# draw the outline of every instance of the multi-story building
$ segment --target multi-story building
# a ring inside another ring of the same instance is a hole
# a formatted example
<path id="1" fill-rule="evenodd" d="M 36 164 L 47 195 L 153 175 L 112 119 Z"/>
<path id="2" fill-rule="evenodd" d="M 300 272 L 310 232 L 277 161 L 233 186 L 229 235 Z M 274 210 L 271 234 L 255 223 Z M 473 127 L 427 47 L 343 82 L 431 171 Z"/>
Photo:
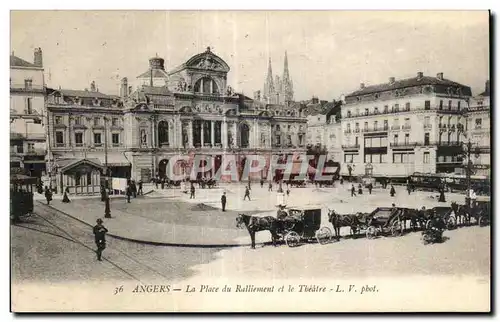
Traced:
<path id="1" fill-rule="evenodd" d="M 328 159 L 337 162 L 341 162 L 342 149 L 341 151 L 342 137 L 341 124 L 340 119 L 336 118 L 337 113 L 340 112 L 340 108 L 341 102 L 335 102 L 319 101 L 318 98 L 313 97 L 310 102 L 306 103 L 305 114 L 307 118 L 307 144 L 314 146 L 321 146 L 325 148 L 328 154 Z"/>
<path id="2" fill-rule="evenodd" d="M 489 176 L 491 172 L 491 138 L 490 119 L 491 115 L 490 100 L 490 83 L 488 79 L 485 85 L 485 91 L 472 99 L 466 114 L 467 120 L 466 130 L 467 136 L 467 140 L 471 140 L 473 153 L 471 155 L 476 174 Z"/>
<path id="3" fill-rule="evenodd" d="M 33 63 L 24 60 L 12 54 L 10 58 L 10 162 L 11 168 L 22 168 L 29 174 L 33 176 L 41 177 L 46 169 L 45 165 L 46 147 L 46 135 L 44 125 L 44 105 L 45 90 L 44 75 L 42 51 L 39 47 L 34 50 L 34 59 Z"/>
<path id="4" fill-rule="evenodd" d="M 391 76 L 388 83 L 369 86 L 361 84 L 360 88 L 345 97 L 346 103 L 342 109 L 342 126 L 343 138 L 342 149 L 343 159 L 342 174 L 348 174 L 348 168 L 352 169 L 352 175 L 373 174 L 373 176 L 406 177 L 415 172 L 431 173 L 442 172 L 453 172 L 462 165 L 461 153 L 466 120 L 464 116 L 471 94 L 470 87 L 445 79 L 443 73 L 438 73 L 436 77 L 428 77 L 419 72 L 416 77 L 398 80 Z"/>
<path id="5" fill-rule="evenodd" d="M 291 154 L 305 151 L 305 138 L 307 121 L 294 106 L 265 104 L 236 93 L 226 83 L 229 66 L 208 48 L 205 52 L 193 56 L 182 65 L 167 72 L 162 58 L 156 57 L 149 59 L 149 69 L 138 77 L 140 88 L 131 91 L 127 79 L 123 79 L 119 97 L 99 93 L 94 87 L 89 91 L 71 91 L 57 90 L 49 95 L 48 103 L 51 145 L 60 188 L 69 187 L 71 192 L 84 193 L 96 193 L 95 188 L 87 188 L 87 184 L 93 187 L 100 179 L 98 174 L 110 168 L 110 175 L 126 177 L 148 181 L 154 176 L 165 176 L 167 163 L 173 156 L 200 154 L 213 156 L 212 170 L 204 174 L 210 176 L 220 167 L 222 154 L 236 154 L 239 168 L 244 165 L 247 154 Z"/>

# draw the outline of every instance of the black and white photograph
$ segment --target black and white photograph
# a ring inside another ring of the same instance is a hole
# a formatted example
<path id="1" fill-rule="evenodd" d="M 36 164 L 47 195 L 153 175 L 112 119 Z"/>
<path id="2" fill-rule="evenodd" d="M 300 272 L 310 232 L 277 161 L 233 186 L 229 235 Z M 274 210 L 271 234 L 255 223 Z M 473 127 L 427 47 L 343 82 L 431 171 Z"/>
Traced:
<path id="1" fill-rule="evenodd" d="M 492 153 L 490 89 L 491 42 L 490 37 L 491 11 L 369 11 L 93 10 L 11 10 L 10 15 L 10 307 L 12 312 L 406 312 L 491 312 Z"/>

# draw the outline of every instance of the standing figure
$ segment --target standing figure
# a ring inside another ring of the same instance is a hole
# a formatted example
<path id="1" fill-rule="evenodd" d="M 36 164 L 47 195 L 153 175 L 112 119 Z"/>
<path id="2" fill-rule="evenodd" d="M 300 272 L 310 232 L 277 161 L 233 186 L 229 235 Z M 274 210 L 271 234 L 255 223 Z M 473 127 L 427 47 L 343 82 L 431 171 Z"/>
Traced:
<path id="1" fill-rule="evenodd" d="M 273 188 L 272 181 L 269 182 L 268 191 L 272 191 L 270 192 L 274 191 L 271 189 Z"/>
<path id="2" fill-rule="evenodd" d="M 143 195 L 143 184 L 142 180 L 139 180 L 138 185 L 138 195 Z"/>
<path id="3" fill-rule="evenodd" d="M 395 189 L 393 185 L 391 183 L 391 187 L 390 192 L 391 197 L 394 197 L 396 192 L 395 193 Z"/>
<path id="4" fill-rule="evenodd" d="M 287 197 L 288 197 L 290 193 L 290 188 L 289 190 L 288 186 L 286 191 Z"/>
<path id="5" fill-rule="evenodd" d="M 132 193 L 134 198 L 138 197 L 137 196 L 137 188 L 136 184 L 134 180 L 132 180 L 131 183 Z"/>
<path id="6" fill-rule="evenodd" d="M 158 189 L 159 179 L 159 177 L 155 178 L 154 183 L 155 181 L 155 188 Z"/>
<path id="7" fill-rule="evenodd" d="M 245 188 L 245 193 L 244 197 L 243 201 L 244 200 L 248 197 L 249 202 L 251 200 L 250 197 L 250 190 L 248 186 Z"/>
<path id="8" fill-rule="evenodd" d="M 225 191 L 221 197 L 222 211 L 225 212 L 226 204 L 226 193 Z"/>
<path id="9" fill-rule="evenodd" d="M 372 194 L 373 184 L 370 182 L 368 186 L 369 194 L 371 195 Z"/>
<path id="10" fill-rule="evenodd" d="M 358 186 L 358 193 L 359 195 L 363 194 L 362 186 L 360 183 Z"/>
<path id="11" fill-rule="evenodd" d="M 100 218 L 96 220 L 97 224 L 93 228 L 93 232 L 95 236 L 95 241 L 97 248 L 97 252 L 96 250 L 97 255 L 97 259 L 102 262 L 101 255 L 102 257 L 102 252 L 106 247 L 105 234 L 109 231 L 103 226 L 103 222 Z"/>
<path id="12" fill-rule="evenodd" d="M 351 196 L 356 196 L 356 191 L 354 185 L 355 184 L 352 184 L 351 189 Z"/>
<path id="13" fill-rule="evenodd" d="M 194 199 L 195 197 L 195 188 L 193 184 L 194 183 L 191 183 L 190 194 L 190 199 Z"/>
<path id="14" fill-rule="evenodd" d="M 52 193 L 46 185 L 45 187 L 45 196 L 47 203 L 48 206 L 52 200 Z"/>
<path id="15" fill-rule="evenodd" d="M 130 184 L 129 184 L 126 189 L 127 203 L 130 203 L 130 200 L 132 193 Z"/>
<path id="16" fill-rule="evenodd" d="M 103 184 L 101 184 L 100 189 L 101 197 L 101 201 L 104 202 L 106 197 L 106 190 Z"/>
<path id="17" fill-rule="evenodd" d="M 262 189 L 264 184 L 264 179 L 261 178 L 260 181 L 260 185 Z"/>
<path id="18" fill-rule="evenodd" d="M 65 189 L 62 202 L 65 203 L 70 203 L 70 201 L 68 197 L 69 189 L 67 186 L 66 189 Z"/>

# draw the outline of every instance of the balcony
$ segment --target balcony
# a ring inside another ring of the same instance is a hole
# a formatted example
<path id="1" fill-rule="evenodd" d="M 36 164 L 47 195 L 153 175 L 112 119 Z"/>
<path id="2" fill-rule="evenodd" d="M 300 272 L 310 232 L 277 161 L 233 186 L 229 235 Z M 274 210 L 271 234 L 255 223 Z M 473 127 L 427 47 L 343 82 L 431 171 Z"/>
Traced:
<path id="1" fill-rule="evenodd" d="M 371 127 L 367 128 L 364 128 L 364 131 L 362 131 L 366 133 L 375 132 L 383 132 L 387 131 L 387 128 L 383 127 L 385 128 L 379 127 Z"/>
<path id="2" fill-rule="evenodd" d="M 360 133 L 361 132 L 359 128 L 356 128 L 354 131 L 354 133 Z"/>
<path id="3" fill-rule="evenodd" d="M 440 146 L 461 146 L 462 144 L 462 142 L 454 141 L 449 141 L 451 142 L 445 141 L 440 141 L 442 142 L 437 142 L 437 145 Z"/>
<path id="4" fill-rule="evenodd" d="M 347 145 L 342 145 L 342 148 L 345 149 L 359 149 L 360 147 L 360 145 L 358 144 L 345 144 Z"/>
<path id="5" fill-rule="evenodd" d="M 393 125 L 392 127 L 391 125 L 391 130 L 400 130 L 401 129 L 400 125 Z"/>
<path id="6" fill-rule="evenodd" d="M 45 87 L 42 85 L 33 85 L 27 86 L 24 84 L 10 84 L 10 92 L 13 93 L 15 92 L 20 93 L 45 93 Z"/>
<path id="7" fill-rule="evenodd" d="M 423 107 L 414 108 L 410 109 L 402 108 L 389 110 L 377 111 L 378 112 L 372 111 L 346 114 L 343 118 L 354 118 L 370 116 L 379 115 L 390 114 L 407 113 L 415 111 L 423 111 L 436 112 L 448 114 L 462 114 L 466 113 L 466 109 L 458 110 L 455 109 L 451 110 L 447 110 L 439 109 L 439 107 L 426 108 L 422 106 Z"/>
<path id="8" fill-rule="evenodd" d="M 392 142 L 394 143 L 390 143 L 390 147 L 393 148 L 412 148 L 417 146 L 420 144 L 417 142 Z"/>

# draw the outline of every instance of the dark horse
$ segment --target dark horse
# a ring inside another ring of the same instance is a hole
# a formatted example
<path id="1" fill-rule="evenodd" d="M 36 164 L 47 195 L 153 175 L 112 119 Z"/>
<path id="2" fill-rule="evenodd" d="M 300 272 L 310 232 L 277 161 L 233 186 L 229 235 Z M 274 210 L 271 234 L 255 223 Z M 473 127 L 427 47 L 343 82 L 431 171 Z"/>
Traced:
<path id="1" fill-rule="evenodd" d="M 471 219 L 471 209 L 465 205 L 460 205 L 456 202 L 452 202 L 451 207 L 453 211 L 455 214 L 457 220 L 457 224 L 467 225 L 466 226 L 470 225 Z"/>
<path id="2" fill-rule="evenodd" d="M 369 220 L 367 214 L 360 213 L 354 214 L 348 214 L 344 215 L 338 214 L 333 210 L 328 213 L 329 221 L 332 225 L 334 229 L 335 237 L 338 241 L 340 238 L 340 227 L 350 227 L 351 229 L 350 233 L 352 237 L 357 233 L 362 226 L 368 226 L 368 222 Z"/>
<path id="3" fill-rule="evenodd" d="M 278 238 L 277 230 L 279 229 L 278 220 L 272 216 L 260 217 L 242 214 L 239 214 L 236 219 L 236 227 L 241 229 L 244 224 L 250 234 L 251 240 L 251 248 L 255 250 L 255 233 L 259 231 L 263 231 L 267 230 L 271 233 L 273 246 L 276 246 L 276 242 Z"/>

